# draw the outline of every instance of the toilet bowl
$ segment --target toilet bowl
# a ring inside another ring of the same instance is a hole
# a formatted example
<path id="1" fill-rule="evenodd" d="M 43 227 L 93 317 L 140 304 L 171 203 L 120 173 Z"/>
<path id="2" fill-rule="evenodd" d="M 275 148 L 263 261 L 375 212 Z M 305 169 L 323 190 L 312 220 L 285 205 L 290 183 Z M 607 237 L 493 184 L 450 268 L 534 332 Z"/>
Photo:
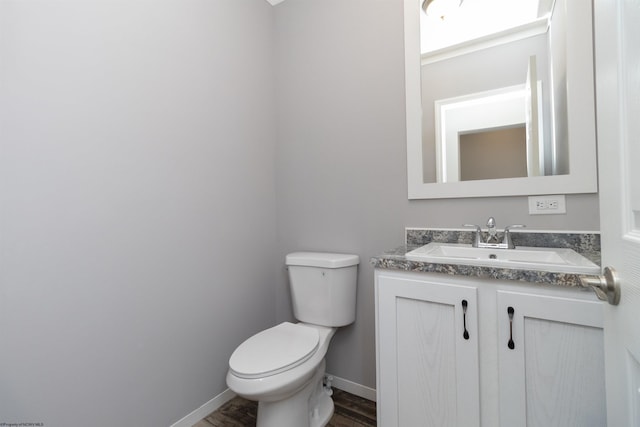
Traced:
<path id="1" fill-rule="evenodd" d="M 258 401 L 257 427 L 323 427 L 329 422 L 334 410 L 330 387 L 325 387 L 323 383 L 325 372 L 325 356 L 331 340 L 338 327 L 347 325 L 355 321 L 355 299 L 359 258 L 355 255 L 308 252 L 296 252 L 286 256 L 289 273 L 294 315 L 300 322 L 296 323 L 285 322 L 256 334 L 243 342 L 232 354 L 226 379 L 230 390 L 247 399 Z"/>
<path id="2" fill-rule="evenodd" d="M 300 323 L 294 324 L 285 322 L 251 337 L 237 348 L 229 362 L 230 367 L 226 378 L 229 388 L 239 395 L 250 400 L 258 401 L 258 427 L 277 426 L 308 426 L 313 427 L 326 425 L 333 412 L 333 403 L 330 397 L 330 389 L 326 391 L 323 384 L 325 363 L 324 358 L 331 339 L 337 329 Z M 248 360 L 256 358 L 256 353 L 262 361 L 257 366 Z M 287 340 L 287 334 L 295 337 Z M 294 345 L 296 339 L 300 346 Z"/>

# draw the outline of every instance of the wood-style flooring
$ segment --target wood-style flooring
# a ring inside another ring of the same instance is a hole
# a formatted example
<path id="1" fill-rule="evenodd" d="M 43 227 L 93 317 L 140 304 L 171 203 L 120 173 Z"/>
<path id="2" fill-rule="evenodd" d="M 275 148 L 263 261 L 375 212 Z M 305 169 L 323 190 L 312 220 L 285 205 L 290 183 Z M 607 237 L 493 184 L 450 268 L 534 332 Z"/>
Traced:
<path id="1" fill-rule="evenodd" d="M 333 398 L 335 407 L 334 414 L 327 427 L 376 427 L 376 403 L 334 388 Z M 252 427 L 256 426 L 257 402 L 249 401 L 239 397 L 235 397 L 217 410 L 193 426 L 194 427 Z"/>

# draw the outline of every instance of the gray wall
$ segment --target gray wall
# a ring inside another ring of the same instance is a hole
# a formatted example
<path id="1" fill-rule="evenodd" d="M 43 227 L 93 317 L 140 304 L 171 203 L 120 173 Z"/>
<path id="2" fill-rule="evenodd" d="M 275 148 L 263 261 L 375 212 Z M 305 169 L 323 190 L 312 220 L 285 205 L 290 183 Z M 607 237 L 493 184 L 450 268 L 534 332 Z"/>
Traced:
<path id="1" fill-rule="evenodd" d="M 327 361 L 330 373 L 372 387 L 375 381 L 374 318 L 373 277 L 368 258 L 401 243 L 407 194 L 404 137 L 404 105 L 402 22 L 402 1 L 338 0 L 293 0 L 276 6 L 277 86 L 278 117 L 277 182 L 279 257 L 292 250 L 315 250 L 354 253 L 360 255 L 357 319 L 355 324 L 340 330 L 334 338 Z M 277 300 L 279 321 L 291 317 L 286 281 L 283 274 Z"/>
<path id="2" fill-rule="evenodd" d="M 529 216 L 526 197 L 407 201 L 404 107 L 403 0 L 291 0 L 276 6 L 278 134 L 277 157 L 278 252 L 281 260 L 288 251 L 308 249 L 350 252 L 360 255 L 357 321 L 336 334 L 328 355 L 328 372 L 370 387 L 375 387 L 375 358 L 373 269 L 369 263 L 371 257 L 403 243 L 404 227 L 457 227 L 468 222 L 484 224 L 489 216 L 495 216 L 499 226 L 521 222 L 535 229 L 597 230 L 599 226 L 598 201 L 595 195 L 567 196 L 567 215 Z M 277 311 L 279 320 L 290 318 L 285 274 L 281 269 Z"/>
<path id="3" fill-rule="evenodd" d="M 78 426 L 168 426 L 224 390 L 228 358 L 235 347 L 248 336 L 275 322 L 275 192 L 274 185 L 275 121 L 273 112 L 273 8 L 262 0 L 93 0 L 3 0 L 0 4 L 0 416 L 0 422 L 43 422 L 47 427 Z"/>

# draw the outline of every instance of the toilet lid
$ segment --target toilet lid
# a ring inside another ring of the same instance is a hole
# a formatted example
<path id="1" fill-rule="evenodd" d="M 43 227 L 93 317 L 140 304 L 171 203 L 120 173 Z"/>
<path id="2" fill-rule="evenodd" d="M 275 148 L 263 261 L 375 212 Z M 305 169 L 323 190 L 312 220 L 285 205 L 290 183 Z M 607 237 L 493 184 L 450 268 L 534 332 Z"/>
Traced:
<path id="1" fill-rule="evenodd" d="M 229 363 L 230 368 L 234 375 L 244 378 L 259 378 L 277 374 L 290 369 L 303 363 L 311 357 L 317 349 L 319 344 L 319 334 L 317 330 L 310 327 L 285 322 L 261 332 L 249 338 L 238 347 L 231 356 Z"/>

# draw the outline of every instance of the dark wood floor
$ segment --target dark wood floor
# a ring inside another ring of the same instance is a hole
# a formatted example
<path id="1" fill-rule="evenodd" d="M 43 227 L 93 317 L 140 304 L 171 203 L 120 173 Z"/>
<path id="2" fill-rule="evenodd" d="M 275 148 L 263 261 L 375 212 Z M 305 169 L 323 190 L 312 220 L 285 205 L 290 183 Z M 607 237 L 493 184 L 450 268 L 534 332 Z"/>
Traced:
<path id="1" fill-rule="evenodd" d="M 327 427 L 376 427 L 376 403 L 334 388 L 333 398 L 335 406 L 335 411 L 333 416 Z M 239 397 L 236 397 L 193 426 L 194 427 L 251 427 L 256 425 L 257 402 L 249 401 Z"/>

